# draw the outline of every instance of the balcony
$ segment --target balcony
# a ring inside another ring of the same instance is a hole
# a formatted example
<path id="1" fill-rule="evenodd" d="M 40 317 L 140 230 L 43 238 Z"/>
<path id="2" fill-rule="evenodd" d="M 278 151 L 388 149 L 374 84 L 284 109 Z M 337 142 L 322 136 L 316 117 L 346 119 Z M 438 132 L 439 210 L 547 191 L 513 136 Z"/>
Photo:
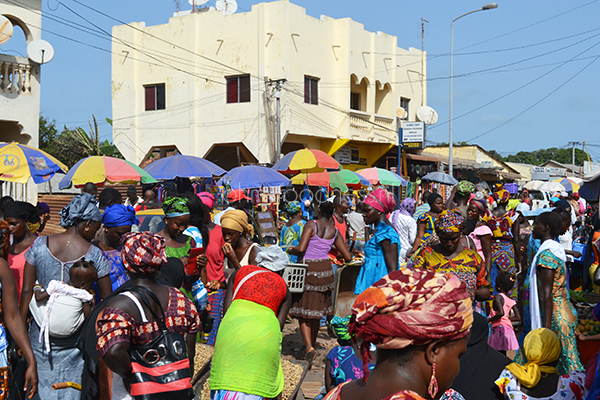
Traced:
<path id="1" fill-rule="evenodd" d="M 28 63 L 26 58 L 3 55 L 0 55 L 0 93 L 23 95 L 32 95 L 31 75 L 32 71 L 32 66 Z"/>
<path id="2" fill-rule="evenodd" d="M 392 140 L 395 139 L 397 134 L 394 128 L 394 117 L 384 116 L 385 115 L 374 114 L 374 130 L 376 135 L 380 137 L 388 138 Z"/>
<path id="3" fill-rule="evenodd" d="M 349 110 L 349 119 L 351 131 L 359 131 L 357 132 L 353 132 L 352 136 L 362 136 L 367 135 L 368 137 L 372 137 L 372 129 L 373 125 L 371 123 L 371 114 L 364 112 L 356 110 Z"/>

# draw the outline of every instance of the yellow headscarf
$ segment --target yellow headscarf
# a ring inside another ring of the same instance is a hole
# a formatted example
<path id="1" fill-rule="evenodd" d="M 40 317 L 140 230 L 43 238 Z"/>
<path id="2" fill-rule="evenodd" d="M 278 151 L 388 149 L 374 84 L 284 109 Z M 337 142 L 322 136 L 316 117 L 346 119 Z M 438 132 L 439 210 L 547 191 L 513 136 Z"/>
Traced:
<path id="1" fill-rule="evenodd" d="M 523 351 L 528 361 L 524 366 L 514 363 L 507 365 L 506 369 L 510 371 L 519 381 L 524 387 L 531 388 L 536 387 L 541 378 L 542 373 L 550 374 L 558 372 L 556 368 L 552 366 L 544 365 L 558 360 L 561 350 L 561 346 L 557 335 L 552 331 L 546 328 L 540 328 L 532 331 L 525 337 L 523 344 Z"/>
<path id="2" fill-rule="evenodd" d="M 221 227 L 224 228 L 233 230 L 244 234 L 248 234 L 253 237 L 253 229 L 252 225 L 248 223 L 248 215 L 242 210 L 231 210 L 224 213 L 221 219 Z"/>

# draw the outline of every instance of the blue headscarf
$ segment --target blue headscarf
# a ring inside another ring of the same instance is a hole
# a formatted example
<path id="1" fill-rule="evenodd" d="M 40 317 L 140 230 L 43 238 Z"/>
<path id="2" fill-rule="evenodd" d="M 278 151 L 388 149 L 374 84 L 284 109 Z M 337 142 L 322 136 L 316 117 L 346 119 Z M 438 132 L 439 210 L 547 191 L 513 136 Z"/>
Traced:
<path id="1" fill-rule="evenodd" d="M 135 214 L 135 209 L 131 206 L 127 206 L 120 204 L 114 204 L 107 207 L 102 217 L 102 221 L 105 227 L 115 227 L 131 225 L 139 225 L 139 221 Z"/>
<path id="2" fill-rule="evenodd" d="M 99 210 L 95 200 L 93 196 L 87 193 L 82 193 L 74 197 L 69 204 L 62 209 L 59 213 L 61 217 L 60 226 L 66 229 L 81 221 L 102 221 L 102 215 Z"/>

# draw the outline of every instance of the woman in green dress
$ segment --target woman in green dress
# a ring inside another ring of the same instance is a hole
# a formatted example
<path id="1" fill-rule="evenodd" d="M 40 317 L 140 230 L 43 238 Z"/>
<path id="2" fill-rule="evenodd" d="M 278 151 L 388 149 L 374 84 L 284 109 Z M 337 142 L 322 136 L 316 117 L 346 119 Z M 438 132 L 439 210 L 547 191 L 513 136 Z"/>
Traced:
<path id="1" fill-rule="evenodd" d="M 195 241 L 192 237 L 183 234 L 189 225 L 190 217 L 190 212 L 186 199 L 178 197 L 170 197 L 164 202 L 162 207 L 165 215 L 165 227 L 156 234 L 162 236 L 166 242 L 166 253 L 167 257 L 171 257 L 180 258 L 185 265 L 191 249 L 196 247 Z"/>
<path id="2" fill-rule="evenodd" d="M 566 255 L 564 249 L 554 238 L 558 236 L 563 222 L 559 215 L 554 212 L 544 212 L 537 217 L 533 232 L 534 237 L 541 240 L 542 244 L 534 257 L 530 271 L 530 300 L 531 330 L 543 327 L 552 330 L 559 338 L 561 345 L 561 354 L 558 361 L 557 369 L 561 375 L 568 374 L 573 371 L 583 370 L 584 368 L 580 361 L 575 335 L 575 330 L 577 323 L 577 312 L 570 301 L 567 286 Z M 515 362 L 522 364 L 526 362 L 520 349 L 515 358 Z"/>

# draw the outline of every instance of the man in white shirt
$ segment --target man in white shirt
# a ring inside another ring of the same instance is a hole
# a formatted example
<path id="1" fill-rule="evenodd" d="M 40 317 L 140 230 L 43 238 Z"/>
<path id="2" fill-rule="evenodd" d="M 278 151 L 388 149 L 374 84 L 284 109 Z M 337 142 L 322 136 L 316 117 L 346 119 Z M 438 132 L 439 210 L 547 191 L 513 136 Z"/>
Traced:
<path id="1" fill-rule="evenodd" d="M 129 185 L 127 189 L 127 197 L 125 200 L 124 205 L 127 206 L 132 206 L 134 209 L 143 202 L 143 199 L 137 195 L 137 191 L 135 186 L 133 185 Z M 137 208 L 136 211 L 138 211 Z"/>

